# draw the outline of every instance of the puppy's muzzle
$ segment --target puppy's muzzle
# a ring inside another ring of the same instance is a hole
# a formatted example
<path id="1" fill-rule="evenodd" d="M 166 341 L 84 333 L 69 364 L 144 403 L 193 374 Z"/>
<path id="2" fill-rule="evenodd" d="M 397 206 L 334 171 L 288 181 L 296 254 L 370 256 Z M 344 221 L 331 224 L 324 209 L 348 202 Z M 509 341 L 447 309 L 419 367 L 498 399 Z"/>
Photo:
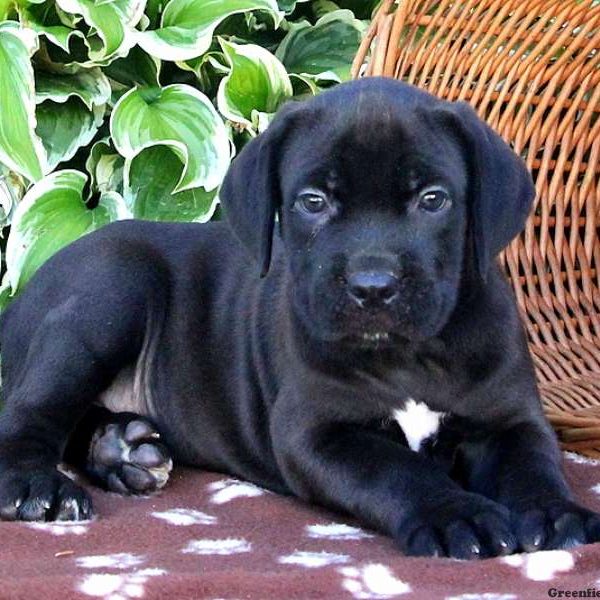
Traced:
<path id="1" fill-rule="evenodd" d="M 399 289 L 399 283 L 398 279 L 394 274 L 387 271 L 364 270 L 355 272 L 349 275 L 347 279 L 347 291 L 352 300 L 362 308 L 369 308 L 374 309 L 381 308 L 392 303 L 398 297 Z"/>

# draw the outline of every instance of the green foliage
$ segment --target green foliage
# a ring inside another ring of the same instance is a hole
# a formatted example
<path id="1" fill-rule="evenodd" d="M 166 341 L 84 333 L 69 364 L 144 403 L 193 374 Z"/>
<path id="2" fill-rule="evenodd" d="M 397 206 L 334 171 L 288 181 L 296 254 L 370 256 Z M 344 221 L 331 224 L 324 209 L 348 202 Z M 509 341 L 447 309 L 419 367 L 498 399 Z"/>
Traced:
<path id="1" fill-rule="evenodd" d="M 377 0 L 13 0 L 0 0 L 0 227 L 4 249 L 0 307 L 19 291 L 40 265 L 64 245 L 109 222 L 124 218 L 205 222 L 216 214 L 219 187 L 232 158 L 242 145 L 265 128 L 276 111 L 287 100 L 312 94 L 349 77 L 350 64 Z"/>

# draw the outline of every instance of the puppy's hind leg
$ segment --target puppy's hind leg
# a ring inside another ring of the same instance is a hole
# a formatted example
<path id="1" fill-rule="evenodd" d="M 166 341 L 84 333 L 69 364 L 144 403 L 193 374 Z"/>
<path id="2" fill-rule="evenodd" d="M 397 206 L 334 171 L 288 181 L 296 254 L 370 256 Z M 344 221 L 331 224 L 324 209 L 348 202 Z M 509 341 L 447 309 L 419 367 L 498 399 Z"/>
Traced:
<path id="1" fill-rule="evenodd" d="M 162 488 L 167 483 L 173 464 L 168 448 L 162 443 L 160 434 L 152 422 L 148 419 L 135 413 L 125 412 L 114 413 L 100 406 L 93 406 L 78 425 L 65 452 L 65 460 L 83 469 L 92 480 L 101 487 L 124 495 L 152 493 Z"/>
<path id="2" fill-rule="evenodd" d="M 3 374 L 5 405 L 0 417 L 0 518 L 7 520 L 77 520 L 91 516 L 91 501 L 86 492 L 56 469 L 62 458 L 70 434 L 92 404 L 111 383 L 124 366 L 134 364 L 140 353 L 149 320 L 156 314 L 155 323 L 159 322 L 166 284 L 157 259 L 152 264 L 143 249 L 136 246 L 123 249 L 116 244 L 101 251 L 84 237 L 80 246 L 71 246 L 44 265 L 3 316 L 2 327 Z"/>

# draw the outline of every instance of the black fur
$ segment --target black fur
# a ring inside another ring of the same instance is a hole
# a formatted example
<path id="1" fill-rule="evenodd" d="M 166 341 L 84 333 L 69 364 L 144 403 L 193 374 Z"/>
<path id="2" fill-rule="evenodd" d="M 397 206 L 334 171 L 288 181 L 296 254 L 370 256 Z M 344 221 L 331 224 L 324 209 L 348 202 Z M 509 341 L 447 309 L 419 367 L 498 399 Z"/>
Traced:
<path id="1" fill-rule="evenodd" d="M 5 409 L 0 418 L 0 514 L 6 519 L 85 518 L 92 512 L 87 495 L 55 470 L 68 441 L 90 426 L 90 407 L 115 380 L 138 366 L 136 411 L 151 419 L 177 462 L 230 473 L 276 491 L 347 512 L 395 537 L 405 553 L 469 558 L 596 541 L 600 536 L 600 518 L 574 502 L 563 475 L 557 442 L 542 413 L 534 372 L 512 293 L 493 258 L 521 230 L 533 197 L 533 184 L 520 158 L 466 106 L 446 103 L 403 83 L 377 78 L 343 84 L 307 102 L 285 106 L 268 131 L 249 144 L 234 161 L 219 194 L 231 225 L 164 224 L 135 221 L 117 222 L 70 245 L 47 262 L 2 317 L 1 332 Z M 414 452 L 391 416 L 411 398 L 447 415 L 438 436 Z M 433 198 L 422 190 L 438 189 Z"/>

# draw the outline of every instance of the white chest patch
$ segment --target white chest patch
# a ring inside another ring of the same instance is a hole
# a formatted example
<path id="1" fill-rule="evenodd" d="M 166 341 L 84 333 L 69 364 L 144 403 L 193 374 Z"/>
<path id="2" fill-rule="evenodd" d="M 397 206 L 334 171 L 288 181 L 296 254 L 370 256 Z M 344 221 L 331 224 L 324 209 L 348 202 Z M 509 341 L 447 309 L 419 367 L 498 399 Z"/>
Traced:
<path id="1" fill-rule="evenodd" d="M 408 398 L 403 408 L 394 410 L 392 414 L 394 418 L 402 429 L 404 433 L 410 448 L 414 451 L 418 452 L 423 441 L 436 434 L 440 426 L 441 421 L 446 413 L 431 411 L 424 402 L 416 402 L 413 398 Z"/>

